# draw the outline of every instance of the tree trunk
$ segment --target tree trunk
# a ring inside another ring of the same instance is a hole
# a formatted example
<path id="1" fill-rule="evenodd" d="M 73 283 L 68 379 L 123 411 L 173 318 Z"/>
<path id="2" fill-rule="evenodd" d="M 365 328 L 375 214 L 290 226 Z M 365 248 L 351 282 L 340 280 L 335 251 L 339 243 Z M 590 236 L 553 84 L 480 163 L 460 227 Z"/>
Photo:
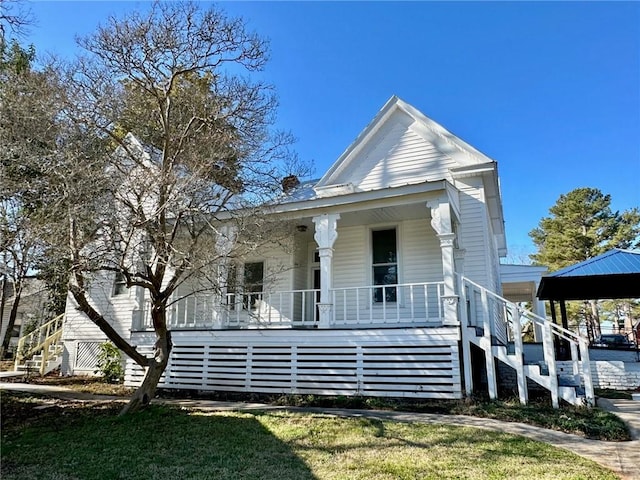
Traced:
<path id="1" fill-rule="evenodd" d="M 591 315 L 593 323 L 594 335 L 596 338 L 601 336 L 601 331 L 599 313 L 597 302 L 596 300 L 590 300 Z"/>
<path id="2" fill-rule="evenodd" d="M 142 384 L 135 392 L 129 401 L 121 411 L 120 416 L 139 411 L 147 407 L 155 395 L 158 383 L 166 367 L 167 361 L 158 363 L 159 362 L 152 361 L 148 367 Z"/>
<path id="3" fill-rule="evenodd" d="M 165 330 L 164 332 L 157 332 L 158 338 L 156 342 L 155 349 L 154 358 L 150 360 L 142 383 L 139 388 L 135 391 L 128 404 L 120 412 L 120 416 L 139 411 L 147 407 L 154 397 L 160 379 L 167 366 L 172 346 L 171 335 L 169 331 Z"/>
<path id="4" fill-rule="evenodd" d="M 15 293 L 14 300 L 11 308 L 10 313 L 8 320 L 7 325 L 0 349 L 0 358 L 3 358 L 5 353 L 9 346 L 13 330 L 17 316 L 18 310 L 19 305 L 21 297 L 21 287 L 17 286 Z"/>
<path id="5" fill-rule="evenodd" d="M 7 278 L 5 274 L 2 275 L 2 280 L 0 284 L 0 331 L 1 331 L 4 318 L 4 313 L 6 301 L 6 280 Z M 0 360 L 4 358 L 4 349 L 0 344 Z"/>

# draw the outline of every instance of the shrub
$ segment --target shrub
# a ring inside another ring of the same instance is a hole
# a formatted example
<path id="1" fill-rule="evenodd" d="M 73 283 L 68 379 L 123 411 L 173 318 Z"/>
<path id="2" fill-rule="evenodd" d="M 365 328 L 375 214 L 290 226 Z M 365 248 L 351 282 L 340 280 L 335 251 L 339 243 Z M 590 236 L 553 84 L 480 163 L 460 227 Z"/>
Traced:
<path id="1" fill-rule="evenodd" d="M 119 349 L 115 345 L 110 342 L 105 342 L 100 345 L 100 350 L 97 357 L 97 361 L 95 373 L 100 373 L 104 381 L 108 383 L 121 383 L 124 378 L 124 369 L 122 363 L 122 357 Z"/>

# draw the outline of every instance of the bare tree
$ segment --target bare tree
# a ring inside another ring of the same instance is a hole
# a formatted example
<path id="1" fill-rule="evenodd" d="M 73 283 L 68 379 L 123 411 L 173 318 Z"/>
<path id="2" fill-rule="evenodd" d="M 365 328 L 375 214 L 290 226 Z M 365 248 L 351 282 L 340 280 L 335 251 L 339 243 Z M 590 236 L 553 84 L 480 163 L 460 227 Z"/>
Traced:
<path id="1" fill-rule="evenodd" d="M 47 177 L 45 217 L 49 249 L 71 260 L 70 291 L 78 307 L 121 350 L 147 371 L 145 378 L 122 413 L 136 410 L 150 403 L 173 348 L 166 313 L 179 287 L 187 281 L 213 291 L 218 287 L 218 268 L 227 255 L 241 255 L 287 232 L 273 225 L 265 205 L 278 195 L 282 176 L 293 173 L 290 135 L 272 131 L 276 103 L 273 87 L 248 76 L 261 70 L 267 59 L 265 40 L 248 31 L 242 19 L 231 19 L 215 8 L 204 10 L 194 3 L 155 2 L 147 12 L 132 13 L 123 18 L 111 18 L 92 35 L 78 41 L 87 53 L 59 76 L 61 107 L 54 147 L 38 164 Z M 101 271 L 122 277 L 127 287 L 141 289 L 149 300 L 151 321 L 156 337 L 154 356 L 145 356 L 113 328 L 111 319 L 93 305 L 88 290 L 93 276 Z"/>
<path id="2" fill-rule="evenodd" d="M 24 0 L 0 0 L 0 44 L 4 43 L 8 34 L 12 33 L 17 36 L 21 36 L 25 35 L 29 26 L 33 24 L 33 18 L 27 4 Z"/>
<path id="3" fill-rule="evenodd" d="M 6 301 L 6 294 L 11 291 L 11 307 L 4 330 L 4 334 L 0 348 L 0 358 L 2 358 L 7 350 L 15 324 L 22 295 L 27 277 L 41 251 L 41 243 L 28 224 L 29 218 L 19 212 L 20 206 L 15 202 L 15 198 L 0 199 L 0 252 L 2 252 L 2 259 L 0 264 L 2 279 L 2 297 L 0 301 L 0 318 L 3 318 Z"/>
<path id="4" fill-rule="evenodd" d="M 5 319 L 9 291 L 12 301 L 4 336 L 1 340 L 0 355 L 6 351 L 16 319 L 26 278 L 33 270 L 43 251 L 43 245 L 36 228 L 37 223 L 31 216 L 40 200 L 36 191 L 36 185 L 42 178 L 37 169 L 37 161 L 48 152 L 55 139 L 55 133 L 52 127 L 57 110 L 55 96 L 50 87 L 48 71 L 33 71 L 32 66 L 35 59 L 34 47 L 24 49 L 15 39 L 10 45 L 4 44 L 4 36 L 0 41 L 0 253 L 1 261 L 0 280 L 2 292 L 0 299 L 0 318 Z M 6 2 L 1 2 L 2 22 L 24 24 L 25 19 L 6 15 Z"/>

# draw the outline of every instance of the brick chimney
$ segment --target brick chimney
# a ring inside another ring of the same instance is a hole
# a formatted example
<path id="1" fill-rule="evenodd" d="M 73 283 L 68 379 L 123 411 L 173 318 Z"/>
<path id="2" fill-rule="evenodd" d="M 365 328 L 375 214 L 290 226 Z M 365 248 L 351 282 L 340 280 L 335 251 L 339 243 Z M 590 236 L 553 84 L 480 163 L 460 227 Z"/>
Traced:
<path id="1" fill-rule="evenodd" d="M 300 185 L 300 182 L 297 176 L 293 175 L 289 175 L 289 176 L 284 177 L 281 182 L 282 190 L 283 188 L 284 193 L 288 193 L 299 185 Z"/>

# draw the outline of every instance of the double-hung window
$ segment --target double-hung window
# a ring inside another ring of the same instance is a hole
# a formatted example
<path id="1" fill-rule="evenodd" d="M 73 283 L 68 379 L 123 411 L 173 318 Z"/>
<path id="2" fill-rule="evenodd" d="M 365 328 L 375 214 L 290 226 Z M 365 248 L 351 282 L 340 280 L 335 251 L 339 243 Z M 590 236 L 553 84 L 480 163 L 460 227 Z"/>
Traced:
<path id="1" fill-rule="evenodd" d="M 372 231 L 372 257 L 373 285 L 382 285 L 383 287 L 374 289 L 374 302 L 378 303 L 385 302 L 397 302 L 397 290 L 396 286 L 398 281 L 397 241 L 396 228 L 391 229 L 377 230 Z"/>
<path id="2" fill-rule="evenodd" d="M 244 292 L 244 308 L 255 308 L 257 302 L 262 299 L 264 278 L 264 262 L 252 262 L 244 264 L 243 280 Z"/>
<path id="3" fill-rule="evenodd" d="M 262 299 L 264 280 L 264 262 L 249 262 L 242 265 L 242 272 L 240 276 L 239 269 L 236 265 L 231 265 L 228 270 L 227 287 L 227 301 L 233 310 L 241 304 L 243 309 L 255 308 L 258 301 Z"/>
<path id="4" fill-rule="evenodd" d="M 125 276 L 122 272 L 119 271 L 115 273 L 115 277 L 113 285 L 113 296 L 118 296 L 127 293 L 127 284 Z"/>

